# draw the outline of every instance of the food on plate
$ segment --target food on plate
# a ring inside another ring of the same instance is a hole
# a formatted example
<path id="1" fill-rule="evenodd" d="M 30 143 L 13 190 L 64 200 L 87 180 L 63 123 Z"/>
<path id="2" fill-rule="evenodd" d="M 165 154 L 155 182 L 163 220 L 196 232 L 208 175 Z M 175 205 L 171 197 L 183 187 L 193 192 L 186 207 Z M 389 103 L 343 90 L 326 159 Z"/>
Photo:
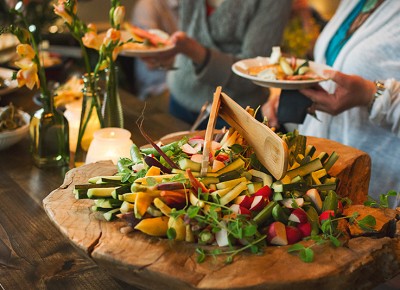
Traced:
<path id="1" fill-rule="evenodd" d="M 128 225 L 123 232 L 140 231 L 150 236 L 161 237 L 205 245 L 215 245 L 217 249 L 209 255 L 227 253 L 220 249 L 228 246 L 230 259 L 244 249 L 249 249 L 254 253 L 260 252 L 265 245 L 287 245 L 296 243 L 305 238 L 322 234 L 324 230 L 320 216 L 329 211 L 334 213 L 326 219 L 332 223 L 332 231 L 337 235 L 333 220 L 341 216 L 342 212 L 341 207 L 347 202 L 335 193 L 338 180 L 328 173 L 339 157 L 335 152 L 316 154 L 316 147 L 306 144 L 306 137 L 300 135 L 295 131 L 279 136 L 288 144 L 289 156 L 287 173 L 280 181 L 273 178 L 258 160 L 252 149 L 238 132 L 232 128 L 216 135 L 211 146 L 210 161 L 206 174 L 201 176 L 202 153 L 205 139 L 201 136 L 186 136 L 179 140 L 154 147 L 140 149 L 134 144 L 131 149 L 131 158 L 121 158 L 117 164 L 118 174 L 111 176 L 96 176 L 89 179 L 88 183 L 75 185 L 74 192 L 76 199 L 93 199 L 92 210 L 108 221 L 118 218 L 126 219 Z M 201 249 L 197 251 L 203 259 L 207 250 Z"/>
<path id="2" fill-rule="evenodd" d="M 165 32 L 158 29 L 152 29 L 146 30 L 128 23 L 124 23 L 127 34 L 125 37 L 127 41 L 130 37 L 132 40 L 132 42 L 128 42 L 123 45 L 123 50 L 145 50 L 161 48 L 165 47 L 170 45 L 169 39 L 169 35 Z"/>
<path id="3" fill-rule="evenodd" d="M 255 76 L 267 80 L 286 80 L 290 81 L 307 80 L 323 80 L 323 78 L 316 73 L 310 68 L 308 60 L 300 60 L 293 57 L 289 59 L 283 56 L 281 52 L 280 47 L 273 47 L 271 55 L 269 59 L 269 63 L 265 65 L 255 66 L 248 68 L 248 75 Z"/>
<path id="4" fill-rule="evenodd" d="M 69 103 L 82 98 L 83 94 L 82 91 L 83 87 L 84 87 L 82 78 L 75 75 L 73 75 L 64 83 L 58 87 L 55 91 L 55 95 L 54 100 L 56 107 Z"/>
<path id="5" fill-rule="evenodd" d="M 16 47 L 19 42 L 17 37 L 14 35 L 10 33 L 3 33 L 5 34 L 0 34 L 0 51 L 3 50 Z"/>
<path id="6" fill-rule="evenodd" d="M 22 115 L 15 107 L 11 102 L 8 106 L 1 108 L 0 109 L 0 132 L 3 132 L 15 130 L 25 125 L 26 125 L 25 121 Z"/>

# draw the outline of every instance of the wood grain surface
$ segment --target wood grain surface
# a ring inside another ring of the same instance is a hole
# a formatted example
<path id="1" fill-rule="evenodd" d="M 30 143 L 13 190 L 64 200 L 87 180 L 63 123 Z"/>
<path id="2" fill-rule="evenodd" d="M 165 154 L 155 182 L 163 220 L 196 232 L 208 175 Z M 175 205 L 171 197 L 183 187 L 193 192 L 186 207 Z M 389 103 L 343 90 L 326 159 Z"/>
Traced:
<path id="1" fill-rule="evenodd" d="M 263 255 L 242 254 L 236 257 L 234 263 L 226 265 L 219 260 L 211 259 L 202 264 L 196 263 L 195 249 L 196 245 L 183 242 L 172 242 L 165 239 L 153 238 L 136 231 L 125 236 L 119 229 L 125 224 L 121 221 L 107 222 L 89 210 L 93 201 L 76 200 L 72 194 L 73 184 L 84 183 L 89 177 L 116 173 L 116 167 L 110 162 L 100 162 L 69 171 L 63 184 L 43 200 L 45 210 L 50 218 L 63 234 L 76 246 L 87 254 L 111 275 L 141 289 L 312 289 L 323 286 L 327 289 L 368 289 L 393 276 L 400 270 L 400 259 L 398 255 L 399 240 L 390 238 L 374 239 L 362 237 L 350 240 L 347 247 L 334 248 L 327 246 L 315 247 L 316 259 L 314 263 L 308 264 L 301 262 L 298 257 L 287 253 L 287 247 L 267 247 Z M 355 150 L 333 143 L 326 147 L 327 140 L 309 139 L 319 150 L 328 151 L 333 148 L 341 155 L 342 161 L 334 166 L 334 171 L 340 175 L 351 174 L 346 181 L 348 187 L 362 190 L 365 186 L 349 184 L 354 183 L 358 184 L 369 179 L 369 170 L 359 171 L 355 175 L 353 167 L 368 168 L 370 160 L 361 152 L 351 152 L 347 155 L 340 152 L 342 148 L 345 152 Z M 360 193 L 359 201 L 365 199 L 365 191 Z"/>
<path id="2" fill-rule="evenodd" d="M 10 290 L 19 289 L 77 290 L 120 289 L 134 289 L 136 288 L 111 276 L 108 271 L 100 267 L 85 253 L 75 247 L 53 224 L 42 207 L 42 201 L 50 192 L 59 187 L 63 182 L 67 168 L 40 169 L 34 166 L 30 153 L 29 142 L 29 136 L 19 143 L 0 152 L 0 289 Z M 144 127 L 152 138 L 157 139 L 166 134 L 180 130 L 186 130 L 191 126 L 170 116 L 158 106 L 159 100 L 150 101 L 146 104 L 125 91 L 121 91 L 121 97 L 124 110 L 126 128 L 131 131 L 133 140 L 139 145 L 145 144 L 145 139 L 141 136 L 136 124 L 137 118 L 145 111 Z M 28 113 L 34 112 L 40 108 L 32 101 L 32 96 L 36 92 L 23 88 L 13 93 L 0 98 L 0 107 L 12 103 Z"/>

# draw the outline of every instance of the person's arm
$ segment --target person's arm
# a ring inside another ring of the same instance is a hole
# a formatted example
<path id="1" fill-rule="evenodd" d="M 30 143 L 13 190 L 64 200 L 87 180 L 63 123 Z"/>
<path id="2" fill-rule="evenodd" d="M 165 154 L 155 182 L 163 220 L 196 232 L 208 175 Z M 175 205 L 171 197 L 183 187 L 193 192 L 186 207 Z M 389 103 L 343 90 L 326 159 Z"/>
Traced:
<path id="1" fill-rule="evenodd" d="M 326 112 L 333 115 L 339 114 L 346 110 L 359 106 L 368 108 L 370 115 L 370 121 L 382 127 L 390 128 L 393 133 L 400 136 L 400 83 L 392 79 L 385 81 L 382 89 L 381 84 L 368 80 L 356 75 L 349 75 L 336 71 L 329 70 L 324 72 L 325 76 L 329 78 L 336 83 L 336 88 L 332 95 L 320 87 L 300 90 L 300 92 L 310 98 L 314 103 L 313 107 L 317 110 Z"/>
<path id="2" fill-rule="evenodd" d="M 234 74 L 231 69 L 232 65 L 237 61 L 241 59 L 250 58 L 258 56 L 266 56 L 270 54 L 272 47 L 280 44 L 282 39 L 283 30 L 289 17 L 290 12 L 291 0 L 277 1 L 261 0 L 257 11 L 248 26 L 242 42 L 241 51 L 235 55 L 224 53 L 215 49 L 210 49 L 210 57 L 209 61 L 197 75 L 199 81 L 207 83 L 214 86 L 221 85 L 225 88 L 237 91 L 238 93 L 247 91 L 255 85 L 245 79 Z"/>
<path id="3" fill-rule="evenodd" d="M 336 115 L 341 113 L 344 111 L 357 106 L 363 106 L 368 107 L 371 102 L 376 91 L 376 87 L 374 82 L 367 80 L 355 75 L 350 75 L 344 74 L 338 71 L 329 70 L 324 72 L 324 76 L 330 79 L 336 83 L 336 90 L 331 94 L 320 87 L 300 90 L 300 92 L 312 100 L 314 104 L 314 108 L 317 110 L 326 112 L 332 115 Z"/>

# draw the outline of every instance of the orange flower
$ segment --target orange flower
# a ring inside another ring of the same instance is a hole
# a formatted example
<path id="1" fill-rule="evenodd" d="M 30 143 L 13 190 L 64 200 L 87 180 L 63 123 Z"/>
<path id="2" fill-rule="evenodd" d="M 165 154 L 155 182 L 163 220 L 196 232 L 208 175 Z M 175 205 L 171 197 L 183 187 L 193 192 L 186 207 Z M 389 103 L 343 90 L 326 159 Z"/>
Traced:
<path id="1" fill-rule="evenodd" d="M 107 46 L 110 42 L 114 42 L 114 43 L 119 41 L 121 37 L 121 35 L 120 30 L 115 29 L 113 28 L 109 28 L 107 31 L 106 36 L 103 41 L 103 44 Z"/>
<path id="2" fill-rule="evenodd" d="M 19 44 L 16 49 L 17 54 L 22 58 L 26 58 L 33 59 L 35 55 L 35 52 L 31 45 L 27 44 Z"/>
<path id="3" fill-rule="evenodd" d="M 113 17 L 114 25 L 119 25 L 123 22 L 125 15 L 125 7 L 123 6 L 119 6 L 114 9 Z"/>
<path id="4" fill-rule="evenodd" d="M 40 81 L 39 81 L 37 65 L 31 60 L 27 58 L 24 58 L 21 60 L 14 63 L 21 69 L 17 72 L 17 77 L 18 87 L 21 87 L 25 85 L 30 89 L 32 90 L 35 84 L 38 89 L 40 86 Z"/>
<path id="5" fill-rule="evenodd" d="M 54 9 L 54 13 L 59 16 L 62 17 L 65 22 L 71 25 L 73 20 L 72 17 L 65 8 L 65 1 L 63 0 L 59 0 L 57 5 L 55 4 L 53 5 Z M 74 13 L 76 13 L 77 7 L 77 5 L 74 5 Z"/>
<path id="6" fill-rule="evenodd" d="M 93 24 L 89 24 L 88 27 L 89 29 L 82 38 L 83 43 L 86 47 L 98 50 L 100 50 L 100 48 L 103 42 L 102 38 L 97 34 L 97 29 L 95 25 Z"/>

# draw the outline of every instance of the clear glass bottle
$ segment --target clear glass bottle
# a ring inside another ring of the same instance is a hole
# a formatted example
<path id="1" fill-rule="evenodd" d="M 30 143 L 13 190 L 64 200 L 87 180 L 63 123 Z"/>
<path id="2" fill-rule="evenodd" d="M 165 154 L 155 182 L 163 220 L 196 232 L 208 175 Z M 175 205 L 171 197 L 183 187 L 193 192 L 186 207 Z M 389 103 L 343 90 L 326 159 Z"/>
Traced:
<path id="1" fill-rule="evenodd" d="M 101 91 L 98 85 L 99 77 L 85 74 L 82 78 L 84 83 L 82 105 L 80 116 L 80 120 L 76 146 L 74 146 L 75 151 L 74 158 L 74 166 L 78 167 L 85 164 L 86 157 L 90 144 L 94 137 L 94 132 L 98 130 L 103 127 L 103 122 L 101 114 L 101 104 L 100 99 Z"/>
<path id="2" fill-rule="evenodd" d="M 69 144 L 69 135 L 68 122 L 62 113 L 55 108 L 54 103 L 53 96 L 47 96 L 42 93 L 41 96 L 42 108 L 35 112 L 31 119 L 30 124 L 31 150 L 33 160 L 36 166 L 40 168 L 69 166 L 70 157 Z"/>
<path id="3" fill-rule="evenodd" d="M 118 68 L 113 61 L 111 62 L 109 67 L 106 70 L 106 76 L 105 93 L 103 102 L 102 107 L 102 114 L 104 122 L 104 127 L 113 127 L 124 128 L 124 123 L 123 112 L 119 93 L 118 72 Z"/>

